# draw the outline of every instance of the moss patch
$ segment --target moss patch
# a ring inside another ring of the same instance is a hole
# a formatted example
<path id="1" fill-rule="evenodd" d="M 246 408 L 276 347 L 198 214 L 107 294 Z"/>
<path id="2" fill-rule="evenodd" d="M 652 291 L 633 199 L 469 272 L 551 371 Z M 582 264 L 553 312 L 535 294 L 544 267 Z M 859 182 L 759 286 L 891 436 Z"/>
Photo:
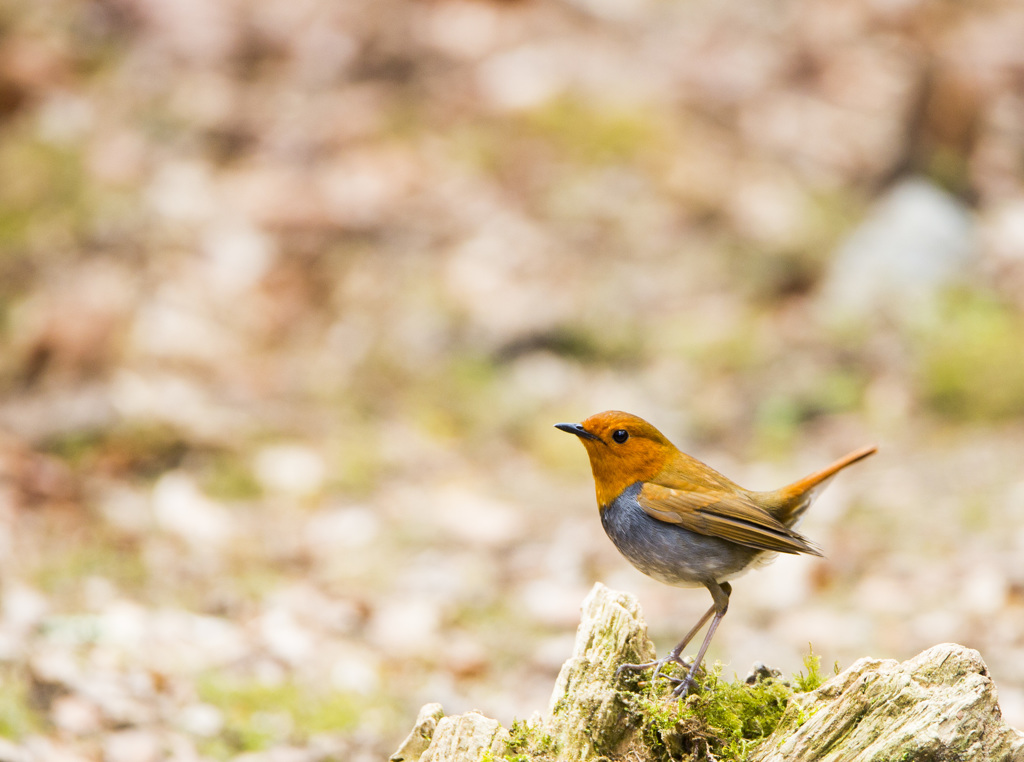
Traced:
<path id="1" fill-rule="evenodd" d="M 918 383 L 922 398 L 931 409 L 942 416 L 959 421 L 993 422 L 1024 415 L 1024 364 L 1020 360 L 1020 349 L 1024 340 L 1024 317 L 1017 310 L 990 297 L 975 293 L 960 293 L 951 296 L 941 310 L 940 318 L 918 341 Z"/>
<path id="2" fill-rule="evenodd" d="M 202 750 L 205 755 L 223 759 L 246 751 L 258 751 L 281 742 L 303 743 L 316 733 L 340 732 L 356 725 L 360 710 L 359 702 L 350 695 L 336 692 L 322 693 L 309 691 L 292 682 L 273 683 L 251 680 L 230 680 L 218 675 L 210 675 L 198 683 L 198 692 L 201 700 L 220 709 L 224 714 L 224 727 L 219 735 L 207 741 Z"/>
<path id="3" fill-rule="evenodd" d="M 16 741 L 28 734 L 41 732 L 43 721 L 32 704 L 29 685 L 29 679 L 24 669 L 9 665 L 0 667 L 0 685 L 4 686 L 0 693 L 0 738 L 12 739 Z"/>
<path id="4" fill-rule="evenodd" d="M 531 762 L 535 760 L 557 760 L 558 752 L 557 744 L 551 736 L 525 721 L 515 720 L 510 729 L 505 751 L 502 757 L 507 762 Z"/>
<path id="5" fill-rule="evenodd" d="M 645 721 L 644 733 L 647 744 L 663 760 L 746 760 L 756 747 L 775 731 L 781 720 L 791 697 L 796 693 L 813 690 L 824 681 L 820 668 L 820 658 L 811 652 L 805 659 L 806 674 L 801 672 L 790 682 L 771 677 L 751 684 L 738 680 L 727 682 L 721 678 L 721 666 L 717 665 L 701 682 L 699 689 L 684 700 L 667 700 L 672 685 L 664 683 L 646 686 L 646 692 L 632 698 Z"/>
<path id="6" fill-rule="evenodd" d="M 530 114 L 527 120 L 529 127 L 552 142 L 558 149 L 560 155 L 569 157 L 581 164 L 603 164 L 618 161 L 635 160 L 651 153 L 666 143 L 665 131 L 658 115 L 652 112 L 645 113 L 635 107 L 627 109 L 613 106 L 598 107 L 573 98 L 558 99 Z"/>
<path id="7" fill-rule="evenodd" d="M 136 541 L 113 532 L 89 529 L 78 532 L 72 531 L 69 538 L 50 548 L 30 566 L 30 578 L 43 592 L 73 604 L 79 598 L 82 580 L 91 577 L 101 577 L 107 579 L 121 591 L 137 591 L 142 589 L 149 579 L 149 572 L 143 558 L 141 549 Z"/>

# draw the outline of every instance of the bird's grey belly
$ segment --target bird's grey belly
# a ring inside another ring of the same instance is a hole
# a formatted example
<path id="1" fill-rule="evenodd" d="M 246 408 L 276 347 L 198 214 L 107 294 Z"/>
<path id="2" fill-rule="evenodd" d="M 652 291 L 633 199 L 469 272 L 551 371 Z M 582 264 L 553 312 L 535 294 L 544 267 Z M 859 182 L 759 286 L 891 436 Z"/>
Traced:
<path id="1" fill-rule="evenodd" d="M 776 555 L 736 544 L 720 538 L 699 534 L 650 517 L 635 501 L 642 486 L 638 483 L 629 488 L 601 513 L 602 524 L 607 534 L 618 549 L 639 571 L 666 584 L 683 587 L 700 586 L 709 581 L 722 582 L 738 576 L 749 569 L 768 563 Z"/>

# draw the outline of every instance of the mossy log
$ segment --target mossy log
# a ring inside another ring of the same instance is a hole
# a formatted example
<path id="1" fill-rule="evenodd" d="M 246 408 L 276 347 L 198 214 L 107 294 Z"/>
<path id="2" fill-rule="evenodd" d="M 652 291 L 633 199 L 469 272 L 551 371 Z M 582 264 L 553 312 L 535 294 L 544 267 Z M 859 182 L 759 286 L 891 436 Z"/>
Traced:
<path id="1" fill-rule="evenodd" d="M 447 718 L 438 703 L 424 706 L 409 736 L 390 762 L 489 762 L 504 759 L 526 762 L 533 759 L 578 762 L 613 760 L 658 761 L 732 758 L 768 762 L 928 760 L 934 762 L 973 760 L 1024 761 L 1024 735 L 1002 722 L 994 685 L 978 652 L 955 644 L 938 645 L 905 662 L 864 658 L 811 692 L 791 692 L 780 722 L 755 742 L 734 743 L 721 752 L 708 736 L 715 724 L 700 724 L 702 708 L 710 706 L 705 696 L 694 696 L 686 701 L 671 701 L 664 689 L 614 677 L 619 664 L 653 659 L 654 651 L 636 598 L 596 584 L 585 600 L 573 654 L 559 673 L 547 713 L 509 729 L 475 711 Z M 703 690 L 712 695 L 717 686 L 710 680 Z"/>

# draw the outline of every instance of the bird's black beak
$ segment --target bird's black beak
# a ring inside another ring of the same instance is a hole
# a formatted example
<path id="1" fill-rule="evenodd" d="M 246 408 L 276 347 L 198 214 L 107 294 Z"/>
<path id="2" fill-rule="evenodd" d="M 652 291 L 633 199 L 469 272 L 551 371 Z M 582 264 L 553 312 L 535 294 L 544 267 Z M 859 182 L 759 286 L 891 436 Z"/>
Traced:
<path id="1" fill-rule="evenodd" d="M 583 439 L 600 440 L 600 438 L 583 428 L 582 424 L 576 423 L 559 423 L 554 426 L 561 430 L 575 435 Z"/>

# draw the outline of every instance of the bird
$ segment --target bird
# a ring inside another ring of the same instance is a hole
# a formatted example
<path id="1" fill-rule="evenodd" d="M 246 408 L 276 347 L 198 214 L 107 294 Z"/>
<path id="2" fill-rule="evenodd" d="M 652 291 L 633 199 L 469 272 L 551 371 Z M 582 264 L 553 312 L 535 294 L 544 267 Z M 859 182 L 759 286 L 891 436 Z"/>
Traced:
<path id="1" fill-rule="evenodd" d="M 671 695 L 680 699 L 689 692 L 712 638 L 727 611 L 732 590 L 730 581 L 751 569 L 764 566 L 781 553 L 822 556 L 820 549 L 794 528 L 820 491 L 839 471 L 877 452 L 875 445 L 852 451 L 823 469 L 778 490 L 750 491 L 678 448 L 654 426 L 638 416 L 611 409 L 591 416 L 579 423 L 557 423 L 554 427 L 579 437 L 589 456 L 603 529 L 622 555 L 639 571 L 665 584 L 680 587 L 705 587 L 711 594 L 713 605 L 666 657 L 642 664 L 623 664 L 617 671 L 655 668 L 652 681 L 660 675 L 676 683 Z M 689 666 L 680 655 L 708 620 L 712 620 L 694 661 Z M 688 669 L 683 679 L 660 674 L 671 662 Z"/>

